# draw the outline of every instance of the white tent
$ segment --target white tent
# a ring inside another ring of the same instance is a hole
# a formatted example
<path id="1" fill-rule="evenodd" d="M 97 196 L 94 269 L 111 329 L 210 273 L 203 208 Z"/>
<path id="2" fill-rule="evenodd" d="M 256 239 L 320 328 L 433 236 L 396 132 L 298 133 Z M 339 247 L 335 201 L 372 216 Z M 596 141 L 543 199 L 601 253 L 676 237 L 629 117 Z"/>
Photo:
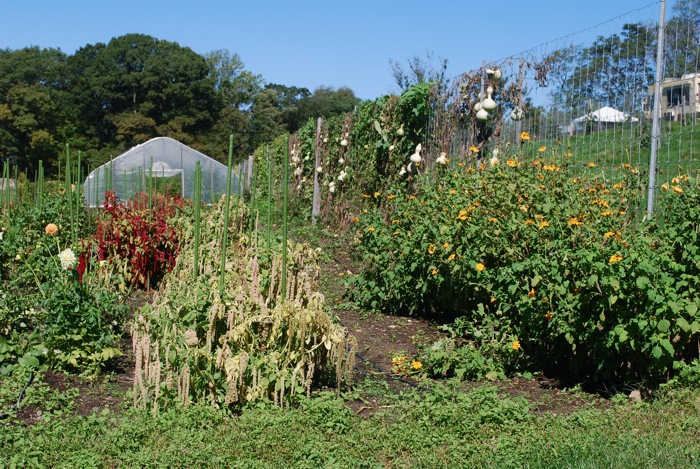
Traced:
<path id="1" fill-rule="evenodd" d="M 605 106 L 573 120 L 571 124 L 562 129 L 566 133 L 570 135 L 578 133 L 585 132 L 587 127 L 587 123 L 591 123 L 592 125 L 598 127 L 594 129 L 597 130 L 613 127 L 617 124 L 628 122 L 634 123 L 639 121 L 639 119 L 628 114 L 608 106 Z"/>
<path id="2" fill-rule="evenodd" d="M 158 137 L 132 148 L 91 172 L 84 182 L 85 199 L 88 206 L 95 207 L 104 203 L 105 190 L 115 191 L 120 200 L 126 200 L 138 193 L 149 189 L 149 182 L 158 186 L 158 178 L 171 178 L 173 182 L 180 190 L 183 197 L 193 198 L 196 163 L 199 162 L 202 170 L 202 202 L 212 203 L 226 193 L 227 175 L 227 166 L 173 139 L 166 137 Z M 240 187 L 237 175 L 232 173 L 231 192 L 236 194 Z"/>
<path id="3" fill-rule="evenodd" d="M 609 106 L 605 106 L 580 117 L 574 119 L 573 122 L 577 123 L 581 122 L 590 121 L 605 123 L 635 122 L 637 122 L 639 118 L 632 117 L 628 114 L 617 110 Z"/>

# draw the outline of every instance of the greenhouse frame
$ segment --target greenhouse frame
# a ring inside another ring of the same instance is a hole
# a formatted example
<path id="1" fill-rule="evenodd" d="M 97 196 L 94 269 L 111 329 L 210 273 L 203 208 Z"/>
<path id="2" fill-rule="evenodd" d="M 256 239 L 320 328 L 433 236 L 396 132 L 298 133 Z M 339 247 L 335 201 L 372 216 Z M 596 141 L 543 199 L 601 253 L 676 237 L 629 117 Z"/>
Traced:
<path id="1" fill-rule="evenodd" d="M 210 204 L 217 200 L 226 193 L 227 177 L 227 166 L 200 152 L 176 140 L 166 137 L 157 137 L 132 148 L 91 172 L 83 184 L 86 206 L 97 207 L 104 204 L 106 190 L 114 191 L 119 199 L 123 201 L 134 197 L 137 193 L 164 187 L 167 179 L 171 188 L 175 187 L 181 196 L 190 199 L 194 198 L 195 188 L 195 172 L 198 161 L 202 172 L 202 184 L 201 199 L 203 203 Z M 231 181 L 231 193 L 239 193 L 241 188 L 238 176 L 232 170 Z"/>

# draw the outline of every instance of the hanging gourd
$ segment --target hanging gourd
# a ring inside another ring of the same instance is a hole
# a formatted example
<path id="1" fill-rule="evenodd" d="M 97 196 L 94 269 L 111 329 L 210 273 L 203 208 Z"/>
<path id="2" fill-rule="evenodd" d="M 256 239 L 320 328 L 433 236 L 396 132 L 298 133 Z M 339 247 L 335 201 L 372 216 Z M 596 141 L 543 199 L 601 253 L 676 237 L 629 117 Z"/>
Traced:
<path id="1" fill-rule="evenodd" d="M 493 111 L 497 106 L 496 102 L 492 99 L 493 89 L 491 86 L 487 86 L 487 92 L 486 90 L 487 96 L 482 103 L 482 108 L 488 112 Z"/>
<path id="2" fill-rule="evenodd" d="M 522 120 L 524 116 L 524 112 L 517 106 L 511 111 L 510 116 L 513 121 L 518 121 Z"/>
<path id="3" fill-rule="evenodd" d="M 490 116 L 488 112 L 484 109 L 483 110 L 483 105 L 482 103 L 482 107 L 476 114 L 477 121 L 478 120 L 484 122 L 488 120 Z"/>

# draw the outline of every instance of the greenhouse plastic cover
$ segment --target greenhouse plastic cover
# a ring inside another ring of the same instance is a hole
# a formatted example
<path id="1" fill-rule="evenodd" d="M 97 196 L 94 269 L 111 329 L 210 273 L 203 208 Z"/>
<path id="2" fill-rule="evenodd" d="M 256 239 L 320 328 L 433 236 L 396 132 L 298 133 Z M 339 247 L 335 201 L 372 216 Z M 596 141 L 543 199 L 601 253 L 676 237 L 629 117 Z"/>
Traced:
<path id="1" fill-rule="evenodd" d="M 105 191 L 110 190 L 115 191 L 119 200 L 126 200 L 141 192 L 149 190 L 149 177 L 152 185 L 158 186 L 158 178 L 180 178 L 179 182 L 183 197 L 192 199 L 194 195 L 194 188 L 196 164 L 199 160 L 202 170 L 202 186 L 201 199 L 203 203 L 211 204 L 226 193 L 227 177 L 227 166 L 171 138 L 165 137 L 158 137 L 132 148 L 91 172 L 84 182 L 84 189 L 86 204 L 91 207 L 103 205 L 105 198 Z M 231 192 L 236 194 L 236 189 L 240 187 L 237 175 L 232 173 Z"/>

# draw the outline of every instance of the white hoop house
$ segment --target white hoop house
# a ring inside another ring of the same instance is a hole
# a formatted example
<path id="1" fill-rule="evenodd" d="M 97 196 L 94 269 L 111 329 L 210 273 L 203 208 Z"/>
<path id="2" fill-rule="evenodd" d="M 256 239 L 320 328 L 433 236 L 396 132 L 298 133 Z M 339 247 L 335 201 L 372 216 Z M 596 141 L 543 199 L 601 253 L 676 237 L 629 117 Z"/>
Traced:
<path id="1" fill-rule="evenodd" d="M 203 203 L 212 203 L 226 193 L 227 177 L 227 166 L 171 138 L 165 137 L 158 137 L 132 148 L 91 172 L 84 182 L 85 203 L 90 207 L 100 206 L 105 201 L 105 190 L 115 191 L 119 200 L 126 200 L 141 192 L 154 188 L 164 187 L 167 181 L 168 186 L 186 198 L 192 199 L 194 195 L 195 171 L 198 161 L 202 171 L 202 189 L 201 198 Z M 237 174 L 232 174 L 231 185 L 231 192 L 236 193 L 241 190 Z"/>

